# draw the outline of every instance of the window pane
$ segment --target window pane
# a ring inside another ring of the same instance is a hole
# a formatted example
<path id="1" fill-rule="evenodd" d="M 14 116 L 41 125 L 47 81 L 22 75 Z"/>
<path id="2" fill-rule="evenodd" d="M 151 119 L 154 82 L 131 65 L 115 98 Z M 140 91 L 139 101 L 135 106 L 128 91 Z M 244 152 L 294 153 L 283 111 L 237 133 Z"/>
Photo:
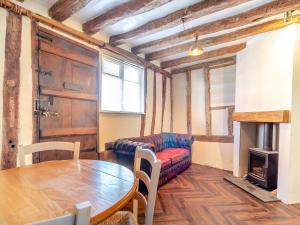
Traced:
<path id="1" fill-rule="evenodd" d="M 124 110 L 130 112 L 140 112 L 142 111 L 141 102 L 141 96 L 140 85 L 136 83 L 125 81 L 124 82 Z"/>
<path id="2" fill-rule="evenodd" d="M 117 111 L 122 111 L 122 80 L 118 78 L 108 75 L 103 74 L 102 81 L 102 96 L 101 100 L 102 110 Z"/>
<path id="3" fill-rule="evenodd" d="M 111 74 L 112 75 L 116 76 L 120 76 L 120 65 L 117 63 L 110 61 L 104 59 L 103 62 L 103 73 Z"/>
<path id="4" fill-rule="evenodd" d="M 127 65 L 124 65 L 124 78 L 125 80 L 134 82 L 139 83 L 140 81 L 140 77 L 142 73 L 141 74 L 141 69 Z"/>

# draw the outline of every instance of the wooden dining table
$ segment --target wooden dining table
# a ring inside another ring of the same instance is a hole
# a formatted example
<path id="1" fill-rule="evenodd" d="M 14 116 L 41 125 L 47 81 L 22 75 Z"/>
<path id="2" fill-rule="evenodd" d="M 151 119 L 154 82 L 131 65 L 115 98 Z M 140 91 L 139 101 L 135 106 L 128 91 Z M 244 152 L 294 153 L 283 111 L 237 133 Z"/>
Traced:
<path id="1" fill-rule="evenodd" d="M 68 213 L 74 213 L 74 205 L 81 202 L 88 201 L 91 203 L 91 224 L 96 224 L 102 221 L 126 205 L 133 197 L 137 187 L 137 182 L 132 171 L 123 166 L 109 162 L 93 160 L 63 160 L 59 161 L 52 161 L 0 171 L 0 225 L 17 225 L 30 223 L 42 220 L 49 219 L 64 215 Z"/>

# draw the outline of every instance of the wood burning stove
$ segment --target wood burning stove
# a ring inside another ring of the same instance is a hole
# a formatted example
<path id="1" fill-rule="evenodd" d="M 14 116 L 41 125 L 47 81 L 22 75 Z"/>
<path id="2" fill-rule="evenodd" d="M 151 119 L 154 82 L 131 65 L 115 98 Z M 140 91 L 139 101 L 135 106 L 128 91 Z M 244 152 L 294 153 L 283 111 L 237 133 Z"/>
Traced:
<path id="1" fill-rule="evenodd" d="M 273 123 L 264 123 L 263 144 L 263 148 L 250 148 L 249 151 L 248 164 L 248 168 L 247 179 L 252 182 L 270 191 L 271 191 L 277 188 L 278 161 L 278 152 L 273 150 L 272 146 L 273 140 Z"/>

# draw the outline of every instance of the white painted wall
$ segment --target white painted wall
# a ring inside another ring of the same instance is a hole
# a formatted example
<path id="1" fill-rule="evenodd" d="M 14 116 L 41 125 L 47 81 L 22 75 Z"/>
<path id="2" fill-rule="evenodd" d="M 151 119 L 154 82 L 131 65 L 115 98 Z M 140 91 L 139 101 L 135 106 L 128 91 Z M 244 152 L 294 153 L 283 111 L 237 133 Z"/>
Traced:
<path id="1" fill-rule="evenodd" d="M 255 36 L 247 44 L 247 48 L 237 54 L 236 93 L 236 111 L 243 112 L 282 110 L 292 110 L 292 120 L 290 124 L 280 124 L 279 129 L 279 163 L 278 186 L 277 194 L 280 199 L 287 203 L 293 203 L 300 202 L 299 179 L 300 163 L 299 165 L 300 157 L 299 151 L 300 143 L 299 139 L 300 129 L 300 122 L 299 118 L 300 112 L 299 98 L 300 98 L 299 88 L 300 82 L 299 78 L 300 74 L 299 59 L 300 61 L 300 25 L 292 25 L 283 29 Z M 234 174 L 240 177 L 239 168 L 239 158 L 241 154 L 239 151 L 239 135 L 240 124 L 235 122 L 234 167 Z"/>
<path id="2" fill-rule="evenodd" d="M 185 74 L 179 74 L 174 76 L 173 77 L 173 82 L 172 86 L 173 90 L 173 131 L 179 133 L 187 133 L 187 118 L 186 107 L 187 109 L 186 100 L 186 84 L 187 86 Z"/>
<path id="3" fill-rule="evenodd" d="M 229 143 L 216 143 L 195 141 L 193 145 L 192 154 L 192 159 L 193 163 L 204 165 L 227 170 L 233 170 L 233 144 Z M 211 106 L 219 106 L 234 105 L 235 89 L 235 66 L 228 67 L 216 69 L 210 71 L 211 91 Z M 204 135 L 206 131 L 205 104 L 205 99 L 204 76 L 202 69 L 192 71 L 191 75 L 192 87 L 192 104 L 191 108 L 192 116 L 192 133 L 196 135 Z M 185 133 L 187 132 L 186 114 L 187 114 L 186 97 L 186 74 L 184 73 L 173 76 L 174 127 L 174 132 Z M 227 118 L 228 120 L 227 110 L 217 110 L 212 112 L 212 135 L 227 135 L 228 133 Z"/>
<path id="4" fill-rule="evenodd" d="M 281 159 L 282 163 L 285 167 L 288 165 L 287 172 L 288 170 L 288 192 L 285 188 L 281 194 L 285 194 L 283 200 L 288 203 L 300 203 L 300 189 L 299 191 L 300 183 L 299 175 L 300 169 L 300 137 L 299 139 L 300 131 L 300 100 L 299 102 L 300 96 L 300 63 L 300 25 L 296 26 L 296 24 L 293 29 L 295 29 L 297 33 L 296 35 L 294 52 L 293 69 L 292 106 L 291 115 L 292 113 L 290 133 L 291 131 L 290 140 L 290 144 L 289 159 L 286 154 L 285 157 L 288 159 Z M 284 180 L 284 174 L 281 174 L 281 178 L 282 176 Z"/>
<path id="5" fill-rule="evenodd" d="M 291 109 L 292 89 L 293 59 L 294 45 L 295 47 L 296 30 L 294 26 L 290 26 L 283 29 L 255 36 L 251 40 L 247 42 L 247 47 L 237 54 L 236 83 L 236 111 L 238 112 L 280 110 Z"/>
<path id="6" fill-rule="evenodd" d="M 170 93 L 171 89 L 170 88 L 171 81 L 172 80 L 168 79 L 166 81 L 166 92 L 165 109 L 164 116 L 163 131 L 168 132 L 170 131 L 171 121 L 171 97 Z"/>

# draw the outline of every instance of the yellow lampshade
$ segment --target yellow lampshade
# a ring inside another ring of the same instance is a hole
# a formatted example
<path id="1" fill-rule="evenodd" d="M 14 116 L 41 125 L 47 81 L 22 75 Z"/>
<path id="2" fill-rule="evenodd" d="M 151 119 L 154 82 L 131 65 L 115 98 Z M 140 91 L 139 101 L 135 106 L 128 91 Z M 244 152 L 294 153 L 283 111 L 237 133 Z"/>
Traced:
<path id="1" fill-rule="evenodd" d="M 199 56 L 203 54 L 203 49 L 199 46 L 198 41 L 198 35 L 196 35 L 195 41 L 189 50 L 188 55 L 191 56 Z"/>
<path id="2" fill-rule="evenodd" d="M 189 51 L 188 54 L 190 56 L 198 56 L 203 54 L 203 49 L 197 46 L 192 46 Z"/>

